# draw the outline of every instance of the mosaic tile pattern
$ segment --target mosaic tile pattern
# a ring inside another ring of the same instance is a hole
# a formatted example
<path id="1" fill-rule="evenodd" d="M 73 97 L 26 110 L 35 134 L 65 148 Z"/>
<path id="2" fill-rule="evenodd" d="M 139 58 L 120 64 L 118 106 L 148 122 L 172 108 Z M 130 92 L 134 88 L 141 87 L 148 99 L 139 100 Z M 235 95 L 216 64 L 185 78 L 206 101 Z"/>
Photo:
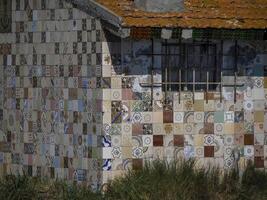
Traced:
<path id="1" fill-rule="evenodd" d="M 238 59 L 239 73 L 238 81 L 244 83 L 243 87 L 237 89 L 236 98 L 234 98 L 234 88 L 223 88 L 221 103 L 219 92 L 198 93 L 183 92 L 180 97 L 177 92 L 164 93 L 158 84 L 152 89 L 141 84 L 149 84 L 151 79 L 152 51 L 150 40 L 122 40 L 103 30 L 99 21 L 78 10 L 62 0 L 19 0 L 12 0 L 12 33 L 0 37 L 0 173 L 23 173 L 54 178 L 62 178 L 72 181 L 86 182 L 96 187 L 129 169 L 140 169 L 146 160 L 159 159 L 171 160 L 181 157 L 189 158 L 194 157 L 202 164 L 206 165 L 210 163 L 225 169 L 243 165 L 250 158 L 259 169 L 267 166 L 266 122 L 267 82 L 263 68 L 267 66 L 267 42 L 243 42 L 239 49 L 244 54 Z M 154 82 L 162 82 L 161 56 L 154 56 Z M 233 42 L 224 41 L 225 54 L 232 54 Z M 154 46 L 154 53 L 161 53 L 161 39 L 156 39 Z M 231 68 L 232 63 L 224 55 L 223 66 Z M 225 76 L 223 82 L 232 82 L 234 78 Z"/>
<path id="2" fill-rule="evenodd" d="M 102 75 L 111 79 L 111 88 L 104 91 L 103 106 L 104 116 L 103 121 L 105 137 L 109 138 L 108 146 L 103 149 L 103 154 L 109 163 L 109 168 L 104 169 L 103 177 L 104 181 L 117 175 L 128 169 L 139 169 L 144 165 L 145 161 L 158 158 L 169 160 L 183 157 L 187 159 L 194 157 L 202 164 L 206 165 L 211 164 L 216 165 L 223 169 L 228 169 L 238 166 L 242 167 L 247 160 L 253 160 L 257 168 L 262 168 L 266 167 L 265 139 L 266 129 L 264 122 L 266 122 L 266 87 L 263 68 L 267 63 L 267 48 L 256 43 L 259 54 L 254 54 L 255 50 L 250 44 L 242 43 L 241 48 L 248 46 L 250 50 L 246 53 L 252 54 L 247 61 L 238 61 L 243 68 L 250 69 L 242 74 L 246 75 L 238 77 L 238 81 L 244 83 L 243 87 L 237 89 L 236 102 L 234 102 L 234 88 L 223 88 L 221 103 L 219 92 L 211 92 L 207 94 L 200 92 L 195 93 L 194 98 L 192 92 L 182 92 L 180 101 L 178 92 L 169 92 L 165 95 L 160 86 L 153 87 L 153 98 L 151 87 L 145 87 L 140 83 L 151 83 L 150 68 L 152 63 L 151 50 L 152 46 L 149 40 L 132 41 L 128 40 L 121 41 L 109 41 L 103 44 L 103 64 Z M 156 61 L 154 78 L 154 82 L 161 82 L 161 57 L 153 56 Z M 161 53 L 161 40 L 156 40 L 154 44 L 154 53 Z M 233 43 L 225 40 L 225 55 L 231 51 Z M 223 77 L 224 82 L 233 82 L 233 77 Z M 229 64 L 225 59 L 225 66 Z M 163 101 L 166 95 L 167 101 Z"/>
<path id="3" fill-rule="evenodd" d="M 101 101 L 102 93 L 100 84 L 107 84 L 101 77 L 101 40 L 102 28 L 100 22 L 61 0 L 24 0 L 20 1 L 12 0 L 12 33 L 4 35 L 0 47 L 0 125 L 0 173 L 24 173 L 34 176 L 43 176 L 53 178 L 63 178 L 70 181 L 87 182 L 95 187 L 101 185 L 102 181 L 101 169 L 103 164 L 101 149 L 102 113 Z M 5 42 L 10 40 L 10 44 Z"/>

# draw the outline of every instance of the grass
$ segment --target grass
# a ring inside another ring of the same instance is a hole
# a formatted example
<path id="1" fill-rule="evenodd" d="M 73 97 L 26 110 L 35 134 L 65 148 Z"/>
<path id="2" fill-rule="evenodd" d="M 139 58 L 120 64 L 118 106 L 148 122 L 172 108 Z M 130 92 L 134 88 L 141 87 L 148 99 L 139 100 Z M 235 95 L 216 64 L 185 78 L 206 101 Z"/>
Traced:
<path id="1" fill-rule="evenodd" d="M 98 192 L 92 192 L 90 189 L 83 186 L 78 186 L 74 184 L 69 184 L 65 182 L 61 181 L 53 181 L 43 180 L 39 178 L 34 177 L 22 176 L 18 176 L 8 175 L 1 179 L 0 184 L 0 199 L 7 200 L 66 200 L 97 200 L 103 199 L 101 194 Z"/>
<path id="2" fill-rule="evenodd" d="M 151 164 L 147 164 L 142 170 L 136 171 L 129 171 L 124 177 L 116 179 L 109 183 L 106 195 L 106 199 L 127 200 L 163 200 L 179 200 L 238 200 L 260 200 L 267 199 L 267 172 L 256 170 L 250 162 L 241 177 L 239 176 L 239 172 L 234 170 L 223 174 L 216 168 L 203 169 L 195 168 L 195 160 L 189 160 L 187 161 L 173 162 L 169 164 L 163 161 L 155 161 Z"/>
<path id="3" fill-rule="evenodd" d="M 129 171 L 122 177 L 120 177 L 108 183 L 105 192 L 92 192 L 88 187 L 70 184 L 60 181 L 53 181 L 43 180 L 39 178 L 23 176 L 6 176 L 0 180 L 0 199 L 11 200 L 33 200 L 37 199 L 44 200 L 56 199 L 98 200 L 175 200 L 234 200 L 262 200 L 267 199 L 267 172 L 256 170 L 250 162 L 241 177 L 235 170 L 222 174 L 220 170 L 215 168 L 203 169 L 196 168 L 194 159 L 187 161 L 183 161 L 168 163 L 164 161 L 155 161 L 146 165 L 143 169 L 135 171 Z"/>

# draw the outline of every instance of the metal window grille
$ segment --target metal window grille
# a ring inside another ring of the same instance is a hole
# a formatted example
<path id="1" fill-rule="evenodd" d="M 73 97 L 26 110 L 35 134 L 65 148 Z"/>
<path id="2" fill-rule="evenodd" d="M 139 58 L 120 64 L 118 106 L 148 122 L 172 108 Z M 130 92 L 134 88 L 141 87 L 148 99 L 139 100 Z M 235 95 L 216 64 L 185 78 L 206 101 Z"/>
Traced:
<path id="1" fill-rule="evenodd" d="M 238 48 L 237 40 L 235 43 L 235 52 L 232 56 L 234 60 L 234 64 L 232 68 L 227 70 L 234 72 L 230 75 L 234 76 L 234 83 L 222 83 L 223 73 L 224 69 L 222 69 L 223 55 L 223 42 L 221 42 L 221 48 L 218 55 L 217 50 L 217 46 L 214 44 L 210 44 L 208 40 L 207 43 L 197 44 L 182 44 L 180 41 L 179 44 L 171 44 L 166 41 L 162 44 L 163 50 L 161 54 L 154 54 L 154 43 L 153 39 L 151 40 L 152 52 L 148 55 L 152 56 L 151 75 L 151 83 L 141 83 L 141 86 L 146 87 L 151 87 L 152 98 L 153 96 L 153 87 L 162 87 L 165 94 L 165 104 L 168 101 L 166 97 L 168 92 L 177 91 L 179 92 L 179 103 L 181 99 L 181 93 L 186 90 L 187 91 L 191 91 L 193 94 L 193 99 L 194 101 L 195 92 L 199 90 L 205 91 L 206 96 L 210 91 L 214 91 L 215 89 L 220 92 L 220 99 L 222 102 L 222 87 L 234 87 L 234 100 L 236 103 L 236 93 L 238 87 L 243 87 L 244 83 L 237 83 L 237 70 Z M 162 72 L 163 75 L 162 82 L 158 83 L 154 82 L 155 68 L 154 70 L 155 62 L 154 56 L 158 56 L 160 55 L 162 59 L 166 59 L 162 62 L 166 65 L 161 66 L 163 71 Z M 193 62 L 193 65 L 187 64 L 189 63 L 190 55 L 194 55 L 191 57 L 196 57 L 200 58 L 203 57 L 203 53 L 197 54 L 196 51 L 200 52 L 202 50 L 196 50 L 195 48 L 196 46 L 200 48 L 206 48 L 204 56 L 207 61 L 207 65 L 200 64 L 197 62 Z M 170 69 L 170 61 L 174 59 L 174 66 L 178 66 L 171 70 Z M 181 50 L 177 49 L 171 50 L 167 48 L 172 46 L 179 46 Z M 210 63 L 210 57 L 214 57 Z M 170 58 L 171 55 L 174 58 Z M 153 101 L 153 98 L 150 100 Z"/>

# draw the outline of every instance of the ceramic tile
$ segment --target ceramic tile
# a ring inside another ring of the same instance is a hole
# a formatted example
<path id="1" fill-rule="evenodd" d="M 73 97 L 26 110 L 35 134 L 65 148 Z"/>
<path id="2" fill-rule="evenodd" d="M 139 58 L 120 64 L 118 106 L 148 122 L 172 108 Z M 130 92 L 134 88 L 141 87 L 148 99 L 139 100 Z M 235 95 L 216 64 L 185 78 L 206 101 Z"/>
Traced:
<path id="1" fill-rule="evenodd" d="M 173 116 L 174 122 L 175 123 L 183 123 L 184 121 L 184 112 L 174 112 L 174 118 Z"/>
<path id="2" fill-rule="evenodd" d="M 197 123 L 204 123 L 204 112 L 194 112 L 194 122 Z"/>
<path id="3" fill-rule="evenodd" d="M 245 85 L 237 89 L 236 99 L 234 96 L 234 87 L 224 87 L 222 91 L 222 100 L 219 91 L 210 92 L 198 91 L 194 94 L 190 91 L 169 91 L 165 94 L 164 89 L 158 85 L 153 88 L 142 86 L 141 82 L 150 83 L 151 56 L 141 54 L 151 53 L 151 43 L 147 40 L 140 41 L 128 39 L 122 43 L 103 33 L 101 21 L 72 8 L 70 4 L 53 1 L 41 4 L 40 0 L 40 9 L 32 9 L 33 16 L 23 20 L 15 28 L 14 42 L 3 35 L 5 43 L 0 45 L 0 132 L 7 132 L 5 138 L 0 136 L 0 169 L 2 164 L 16 163 L 19 159 L 24 158 L 23 165 L 33 167 L 31 174 L 45 174 L 52 178 L 58 177 L 83 182 L 90 178 L 99 185 L 111 179 L 129 169 L 141 169 L 146 161 L 159 158 L 169 161 L 175 158 L 198 158 L 201 166 L 216 165 L 228 169 L 235 166 L 234 153 L 240 155 L 239 162 L 240 166 L 250 159 L 254 161 L 256 168 L 266 167 L 267 141 L 265 134 L 267 130 L 266 121 L 267 100 L 266 79 L 261 68 L 253 65 L 252 76 L 237 77 L 238 81 Z M 155 56 L 155 69 L 154 82 L 162 82 L 161 56 Z M 154 47 L 157 53 L 161 53 L 161 40 L 158 40 Z M 234 82 L 233 76 L 224 76 L 223 82 Z M 42 7 L 50 10 L 51 16 L 42 15 Z M 44 156 L 45 152 L 56 159 L 52 163 Z M 51 173 L 44 168 L 47 164 L 52 166 Z M 20 24 L 31 24 L 28 30 Z M 18 132 L 23 132 L 23 138 L 18 138 Z M 49 24 L 42 26 L 42 22 L 48 20 Z M 18 169 L 14 166 L 10 166 L 12 172 Z M 34 132 L 40 133 L 35 141 Z M 29 41 L 25 41 L 23 36 L 24 32 Z M 13 12 L 18 15 L 15 4 Z M 229 43 L 229 49 L 234 45 Z M 22 151 L 22 156 L 16 153 Z M 59 9 L 54 9 L 55 4 Z M 10 153 L 14 154 L 11 159 Z"/>

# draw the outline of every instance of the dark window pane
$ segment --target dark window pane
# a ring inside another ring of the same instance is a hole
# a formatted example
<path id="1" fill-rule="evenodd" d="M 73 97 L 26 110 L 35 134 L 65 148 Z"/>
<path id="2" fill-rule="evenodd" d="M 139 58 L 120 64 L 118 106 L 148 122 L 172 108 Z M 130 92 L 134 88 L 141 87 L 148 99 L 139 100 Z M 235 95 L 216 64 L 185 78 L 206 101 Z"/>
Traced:
<path id="1" fill-rule="evenodd" d="M 217 58 L 216 57 L 216 45 L 210 44 L 183 44 L 181 48 L 174 46 L 168 46 L 167 49 L 168 53 L 177 53 L 179 49 L 181 55 L 177 56 L 169 55 L 167 56 L 163 54 L 164 59 L 162 63 L 168 68 L 168 81 L 177 83 L 177 85 L 169 85 L 168 88 L 172 90 L 177 90 L 179 81 L 179 69 L 182 69 L 181 75 L 182 73 L 181 81 L 189 84 L 182 85 L 182 89 L 187 86 L 188 91 L 193 89 L 192 81 L 193 83 L 193 73 L 195 70 L 195 82 L 198 82 L 195 86 L 195 89 L 198 90 L 206 89 L 207 75 L 207 71 L 209 71 L 209 82 L 219 82 L 220 76 L 220 71 L 216 62 Z M 163 67 L 162 72 L 164 82 L 165 80 L 165 71 Z M 209 89 L 215 89 L 216 85 L 209 85 Z M 232 66 L 232 63 L 231 63 L 225 66 Z M 199 84 L 200 82 L 204 84 Z"/>

